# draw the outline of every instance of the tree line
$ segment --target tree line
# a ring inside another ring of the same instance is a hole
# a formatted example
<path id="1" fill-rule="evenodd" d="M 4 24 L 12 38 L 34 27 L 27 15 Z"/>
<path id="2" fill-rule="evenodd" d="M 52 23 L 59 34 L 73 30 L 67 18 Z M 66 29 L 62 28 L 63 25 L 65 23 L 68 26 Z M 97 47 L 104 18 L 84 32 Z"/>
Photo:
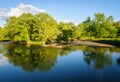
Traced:
<path id="1" fill-rule="evenodd" d="M 104 13 L 95 13 L 93 19 L 90 18 L 92 17 L 87 17 L 87 19 L 78 25 L 73 25 L 75 24 L 71 22 L 67 23 L 63 22 L 57 23 L 57 22 L 52 16 L 47 13 L 43 13 L 35 14 L 36 15 L 29 13 L 23 13 L 21 16 L 17 17 L 10 17 L 7 21 L 6 19 L 6 24 L 3 29 L 1 26 L 0 29 L 0 40 L 8 40 L 14 42 L 27 42 L 25 43 L 34 42 L 40 42 L 41 44 L 58 42 L 65 42 L 67 43 L 76 40 L 86 39 L 99 38 L 119 38 L 120 36 L 120 21 L 115 22 L 113 16 L 110 16 L 106 17 Z"/>

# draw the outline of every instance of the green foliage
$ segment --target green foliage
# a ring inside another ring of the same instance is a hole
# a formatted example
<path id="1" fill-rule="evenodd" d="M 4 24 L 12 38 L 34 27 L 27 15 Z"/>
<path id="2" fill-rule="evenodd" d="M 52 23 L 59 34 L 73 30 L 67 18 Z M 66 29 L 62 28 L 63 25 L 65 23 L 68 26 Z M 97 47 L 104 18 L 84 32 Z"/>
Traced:
<path id="1" fill-rule="evenodd" d="M 3 34 L 3 29 L 4 28 L 0 27 L 0 40 L 4 40 L 2 39 L 4 38 L 2 34 Z"/>
<path id="2" fill-rule="evenodd" d="M 20 17 L 16 18 L 17 17 L 11 17 L 7 22 L 7 24 L 5 28 L 8 32 L 7 35 L 11 41 L 19 42 L 24 41 L 30 40 L 29 39 L 28 30 L 26 26 L 25 27 L 25 23 L 26 22 L 22 23 L 23 20 L 20 20 Z"/>
<path id="3" fill-rule="evenodd" d="M 39 28 L 40 35 L 39 33 L 40 39 L 42 42 L 47 42 L 48 41 L 53 42 L 57 37 L 57 36 L 59 33 L 57 26 L 57 23 L 49 14 L 45 13 L 40 13 L 35 16 L 38 18 L 39 26 L 40 30 Z"/>
<path id="4" fill-rule="evenodd" d="M 106 17 L 105 17 L 104 13 L 96 13 L 94 14 L 94 18 L 92 21 L 90 17 L 86 17 L 88 18 L 77 26 L 74 25 L 74 23 L 68 23 L 60 22 L 58 25 L 55 19 L 53 17 L 46 13 L 41 13 L 34 15 L 30 13 L 25 13 L 18 17 L 11 17 L 7 22 L 4 28 L 1 28 L 0 26 L 0 40 L 8 40 L 16 42 L 40 42 L 41 44 L 48 43 L 52 43 L 57 41 L 58 42 L 65 42 L 65 43 L 78 39 L 89 39 L 96 38 L 100 39 L 105 38 L 119 38 L 120 36 L 120 21 L 116 22 L 114 22 L 114 18 L 112 16 Z"/>
<path id="5" fill-rule="evenodd" d="M 81 37 L 85 37 L 83 38 L 88 37 L 103 38 L 115 38 L 117 35 L 118 29 L 116 29 L 116 27 L 114 25 L 114 20 L 112 16 L 110 16 L 106 18 L 105 17 L 104 13 L 97 13 L 96 12 L 95 17 L 92 21 L 89 16 L 86 20 L 87 21 L 85 21 L 79 25 L 77 26 L 80 27 L 82 31 L 81 36 Z"/>
<path id="6" fill-rule="evenodd" d="M 58 34 L 57 24 L 55 20 L 48 14 L 44 13 L 40 13 L 36 15 L 33 15 L 29 13 L 25 13 L 23 14 L 19 17 L 12 17 L 8 20 L 5 28 L 9 29 L 8 30 L 8 35 L 10 39 L 11 40 L 16 42 L 19 41 L 40 41 L 47 42 L 47 40 L 53 41 L 52 40 L 56 39 L 56 38 Z"/>
<path id="7" fill-rule="evenodd" d="M 95 34 L 97 38 L 102 38 L 104 35 L 103 31 L 104 32 L 105 31 L 104 27 L 105 15 L 102 13 L 99 13 L 95 14 L 95 20 L 94 18 L 95 28 L 94 26 L 95 30 L 96 34 Z"/>
<path id="8" fill-rule="evenodd" d="M 9 39 L 6 35 L 7 35 L 7 30 L 4 28 L 0 27 L 0 41 L 6 40 L 10 40 Z"/>
<path id="9" fill-rule="evenodd" d="M 81 35 L 81 31 L 82 31 L 80 27 L 75 27 L 74 31 L 73 32 L 73 38 L 78 39 L 80 39 Z"/>
<path id="10" fill-rule="evenodd" d="M 76 28 L 74 24 L 72 23 L 66 23 L 60 22 L 58 26 L 58 28 L 60 32 L 59 37 L 58 35 L 58 40 L 60 40 L 68 42 L 72 39 L 70 38 L 73 38 L 74 34 L 73 36 L 74 32 L 75 27 Z"/>
<path id="11" fill-rule="evenodd" d="M 38 34 L 39 33 L 39 29 L 38 22 L 37 18 L 33 15 L 29 13 L 25 13 L 23 14 L 19 17 L 18 18 L 19 21 L 18 22 L 19 25 L 23 25 L 24 29 L 25 30 L 27 30 L 26 34 L 27 32 L 26 37 L 26 41 L 33 40 L 39 40 L 39 37 L 36 39 L 37 36 L 35 36 L 37 31 Z M 28 34 L 28 35 L 27 36 L 27 34 Z M 24 32 L 25 32 L 25 31 L 24 31 Z"/>
<path id="12" fill-rule="evenodd" d="M 86 20 L 87 21 L 85 21 L 82 23 L 78 25 L 78 29 L 79 27 L 81 32 L 80 33 L 80 37 L 82 38 L 91 37 L 93 34 L 94 29 L 91 29 L 94 27 L 91 27 L 91 20 L 89 16 Z"/>
<path id="13" fill-rule="evenodd" d="M 115 21 L 114 25 L 116 28 L 114 29 L 117 29 L 117 33 L 116 33 L 118 38 L 119 36 L 120 38 L 120 21 L 116 22 Z"/>

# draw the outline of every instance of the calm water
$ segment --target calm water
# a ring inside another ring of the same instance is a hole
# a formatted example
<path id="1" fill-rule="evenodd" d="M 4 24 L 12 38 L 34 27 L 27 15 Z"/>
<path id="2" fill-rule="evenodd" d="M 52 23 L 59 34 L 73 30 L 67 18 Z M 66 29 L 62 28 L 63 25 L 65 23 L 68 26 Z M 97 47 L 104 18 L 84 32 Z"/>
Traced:
<path id="1" fill-rule="evenodd" d="M 35 45 L 30 46 L 18 45 L 11 45 L 7 43 L 2 43 L 1 41 L 0 46 L 0 82 L 120 82 L 120 48 L 110 48 L 94 47 L 82 46 L 78 46 L 60 49 L 49 47 L 43 48 L 39 46 L 33 46 Z"/>

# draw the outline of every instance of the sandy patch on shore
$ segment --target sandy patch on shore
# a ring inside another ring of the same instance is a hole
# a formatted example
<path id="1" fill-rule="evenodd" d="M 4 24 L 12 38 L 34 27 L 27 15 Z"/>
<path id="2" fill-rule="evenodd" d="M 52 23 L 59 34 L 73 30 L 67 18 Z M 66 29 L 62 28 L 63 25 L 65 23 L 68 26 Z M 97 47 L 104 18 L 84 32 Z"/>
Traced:
<path id="1" fill-rule="evenodd" d="M 105 47 L 115 47 L 115 46 L 107 44 L 100 43 L 89 41 L 80 41 L 78 42 L 72 42 L 68 44 L 65 45 L 61 44 L 54 44 L 44 45 L 44 47 L 53 46 L 54 47 L 61 48 L 69 46 L 92 46 Z"/>

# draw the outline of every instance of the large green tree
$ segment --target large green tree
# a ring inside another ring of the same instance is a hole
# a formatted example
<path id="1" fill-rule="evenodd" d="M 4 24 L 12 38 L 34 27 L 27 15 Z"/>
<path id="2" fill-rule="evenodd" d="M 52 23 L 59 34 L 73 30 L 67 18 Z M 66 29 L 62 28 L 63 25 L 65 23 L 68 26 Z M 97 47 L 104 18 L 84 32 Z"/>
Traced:
<path id="1" fill-rule="evenodd" d="M 6 31 L 7 29 L 7 35 L 11 41 L 18 42 L 24 41 L 28 41 L 29 40 L 28 27 L 27 29 L 28 25 L 24 23 L 26 22 L 24 21 L 23 23 L 23 19 L 22 21 L 20 17 L 16 18 L 18 17 L 11 17 L 7 22 L 6 26 L 5 27 Z M 24 19 L 25 19 L 25 18 L 24 17 Z"/>
<path id="2" fill-rule="evenodd" d="M 114 23 L 114 18 L 111 16 L 110 16 L 106 18 L 105 25 L 105 29 L 104 36 L 106 37 L 113 38 L 117 36 L 117 31 L 119 31 L 115 28 Z"/>
<path id="3" fill-rule="evenodd" d="M 57 28 L 57 23 L 49 14 L 45 13 L 40 13 L 36 15 L 34 15 L 29 13 L 25 13 L 23 14 L 19 17 L 11 17 L 7 22 L 6 27 L 8 30 L 8 35 L 10 39 L 10 40 L 15 41 L 27 41 L 25 42 L 33 41 L 37 41 L 41 42 L 40 41 L 44 43 L 48 41 L 52 41 L 55 40 L 59 32 Z"/>
<path id="4" fill-rule="evenodd" d="M 40 39 L 40 41 L 44 44 L 46 42 L 53 42 L 57 37 L 57 36 L 59 33 L 57 26 L 57 22 L 56 21 L 53 17 L 46 13 L 40 13 L 35 16 L 38 18 L 39 25 L 39 29 L 40 35 L 39 33 Z"/>
<path id="5" fill-rule="evenodd" d="M 23 25 L 25 31 L 26 29 L 27 31 L 26 37 L 27 41 L 31 40 L 32 41 L 39 41 L 40 39 L 41 38 L 37 35 L 35 34 L 39 34 L 39 27 L 38 20 L 33 14 L 27 13 L 22 14 L 20 17 L 18 17 L 19 22 L 18 20 L 18 23 L 19 25 Z"/>
<path id="6" fill-rule="evenodd" d="M 105 17 L 104 13 L 96 13 L 95 16 L 95 20 L 94 18 L 95 26 L 94 24 L 95 30 L 95 36 L 98 38 L 102 38 L 102 37 L 104 33 L 104 27 Z"/>

